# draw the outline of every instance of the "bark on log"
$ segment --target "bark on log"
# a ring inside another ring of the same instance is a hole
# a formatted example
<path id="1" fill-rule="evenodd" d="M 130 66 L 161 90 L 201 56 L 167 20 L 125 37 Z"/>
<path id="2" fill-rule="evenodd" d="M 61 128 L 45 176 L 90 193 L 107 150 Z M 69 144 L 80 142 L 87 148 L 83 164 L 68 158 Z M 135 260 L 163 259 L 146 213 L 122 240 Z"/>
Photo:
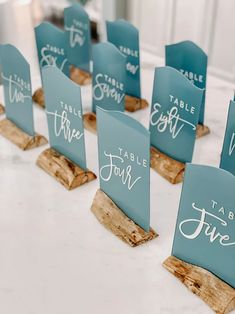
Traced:
<path id="1" fill-rule="evenodd" d="M 39 156 L 37 160 L 36 164 L 61 183 L 69 190 L 76 188 L 85 183 L 87 183 L 95 179 L 96 179 L 96 175 L 92 172 L 88 170 L 85 170 L 81 168 L 73 162 L 63 155 L 51 148 L 50 148 L 43 151 Z"/>
<path id="2" fill-rule="evenodd" d="M 218 314 L 223 314 L 228 313 L 235 308 L 235 289 L 214 275 L 210 272 L 202 268 L 185 262 L 173 256 L 169 256 L 164 262 L 163 265 L 167 270 L 173 274 L 190 290 L 197 295 L 206 303 Z"/>
<path id="3" fill-rule="evenodd" d="M 91 132 L 95 134 L 97 133 L 97 123 L 96 114 L 92 112 L 89 112 L 83 115 L 83 119 L 84 127 Z"/>
<path id="4" fill-rule="evenodd" d="M 134 112 L 138 110 L 146 108 L 150 104 L 148 104 L 147 100 L 138 98 L 128 95 L 126 95 L 125 98 L 125 110 L 126 110 L 130 112 Z"/>
<path id="5" fill-rule="evenodd" d="M 98 189 L 95 195 L 91 208 L 91 210 L 102 225 L 113 233 L 126 243 L 133 247 L 137 246 L 155 238 L 157 234 L 151 227 L 148 233 L 140 227 L 124 214 L 122 210 L 117 207 L 117 206 L 102 190 Z"/>
<path id="6" fill-rule="evenodd" d="M 17 127 L 14 123 L 7 119 L 4 119 L 0 121 L 0 134 L 9 140 L 23 150 L 28 150 L 45 144 L 49 142 L 47 140 L 44 136 L 37 134 L 34 135 L 36 136 L 31 136 L 26 133 L 21 129 Z"/>
<path id="7" fill-rule="evenodd" d="M 0 115 L 4 114 L 5 113 L 5 109 L 3 105 L 1 103 L 0 106 Z"/>
<path id="8" fill-rule="evenodd" d="M 83 86 L 91 84 L 92 80 L 92 75 L 88 72 L 82 70 L 74 66 L 71 66 L 70 69 L 70 76 L 71 80 L 72 80 L 76 83 Z"/>
<path id="9" fill-rule="evenodd" d="M 151 167 L 163 177 L 169 181 L 170 183 L 175 184 L 179 183 L 183 181 L 183 179 L 185 168 L 185 164 L 170 157 L 164 154 L 152 146 L 150 150 L 151 156 Z"/>
<path id="10" fill-rule="evenodd" d="M 196 138 L 199 138 L 204 136 L 210 133 L 210 131 L 209 127 L 205 126 L 207 125 L 198 124 L 196 130 Z"/>
<path id="11" fill-rule="evenodd" d="M 33 101 L 37 104 L 42 108 L 45 109 L 45 102 L 44 93 L 42 87 L 41 87 L 37 89 L 34 93 L 32 97 Z"/>

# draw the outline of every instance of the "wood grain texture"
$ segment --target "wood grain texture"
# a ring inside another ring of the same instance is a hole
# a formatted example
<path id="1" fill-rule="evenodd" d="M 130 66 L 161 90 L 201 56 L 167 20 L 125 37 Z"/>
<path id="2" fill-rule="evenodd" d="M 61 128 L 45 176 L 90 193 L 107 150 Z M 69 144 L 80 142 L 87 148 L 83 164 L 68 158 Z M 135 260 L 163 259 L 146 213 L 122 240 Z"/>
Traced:
<path id="1" fill-rule="evenodd" d="M 73 162 L 63 155 L 51 148 L 48 148 L 41 153 L 38 158 L 36 164 L 43 169 L 63 185 L 69 190 L 73 189 L 91 181 L 96 179 L 96 175 L 92 172 L 88 170 L 85 170 L 81 168 Z"/>
<path id="2" fill-rule="evenodd" d="M 21 149 L 23 150 L 27 150 L 44 145 L 44 144 L 48 143 L 47 139 L 43 136 L 38 134 L 35 134 L 35 136 L 31 136 L 26 133 L 21 129 L 17 127 L 14 123 L 7 119 L 4 119 L 0 121 L 0 134 L 16 145 Z"/>
<path id="3" fill-rule="evenodd" d="M 33 101 L 37 104 L 42 108 L 45 109 L 45 104 L 44 93 L 42 87 L 41 87 L 37 89 L 34 93 L 32 97 Z"/>
<path id="4" fill-rule="evenodd" d="M 210 133 L 210 131 L 209 127 L 208 127 L 205 125 L 198 124 L 196 130 L 196 138 L 199 138 L 204 136 Z"/>
<path id="5" fill-rule="evenodd" d="M 155 238 L 157 234 L 151 227 L 148 233 L 135 223 L 123 213 L 112 200 L 112 199 L 107 196 L 102 190 L 98 189 L 95 195 L 91 208 L 91 210 L 102 225 L 113 233 L 126 243 L 133 247 L 137 246 Z"/>
<path id="6" fill-rule="evenodd" d="M 150 104 L 148 104 L 147 100 L 138 98 L 132 96 L 126 95 L 125 98 L 125 110 L 126 110 L 130 112 L 134 112 L 138 110 L 146 108 Z"/>
<path id="7" fill-rule="evenodd" d="M 4 114 L 5 113 L 5 109 L 3 105 L 1 103 L 0 106 L 0 115 Z"/>
<path id="8" fill-rule="evenodd" d="M 152 146 L 150 150 L 151 160 L 151 167 L 163 177 L 169 181 L 170 183 L 175 184 L 179 183 L 183 181 L 183 179 L 185 168 L 185 164 L 176 160 L 175 160 L 168 156 L 164 154 Z"/>
<path id="9" fill-rule="evenodd" d="M 96 114 L 92 112 L 88 112 L 83 115 L 83 119 L 84 127 L 85 128 L 94 134 L 98 133 L 97 132 L 97 123 Z"/>
<path id="10" fill-rule="evenodd" d="M 223 314 L 228 313 L 235 308 L 235 289 L 230 286 L 210 272 L 202 268 L 185 262 L 173 256 L 170 256 L 164 261 L 163 266 L 169 271 L 177 277 L 187 288 L 197 295 L 206 303 L 218 314 Z"/>
<path id="11" fill-rule="evenodd" d="M 71 64 L 70 71 L 70 76 L 71 80 L 78 84 L 82 86 L 88 85 L 92 83 L 92 75 L 88 72 L 82 70 L 72 65 Z"/>

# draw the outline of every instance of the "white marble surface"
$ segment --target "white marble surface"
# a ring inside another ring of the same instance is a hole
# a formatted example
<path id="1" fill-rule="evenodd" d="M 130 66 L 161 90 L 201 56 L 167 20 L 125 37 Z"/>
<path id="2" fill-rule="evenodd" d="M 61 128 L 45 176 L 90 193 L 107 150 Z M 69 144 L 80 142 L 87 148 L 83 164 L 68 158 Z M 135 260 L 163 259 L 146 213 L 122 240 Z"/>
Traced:
<path id="1" fill-rule="evenodd" d="M 1 136 L 0 141 L 0 313 L 7 314 L 129 314 L 164 314 L 173 313 L 188 314 L 199 313 L 208 314 L 212 312 L 199 298 L 191 293 L 173 276 L 162 267 L 162 262 L 170 255 L 181 188 L 181 184 L 173 186 L 151 170 L 151 226 L 160 234 L 158 238 L 140 247 L 131 248 L 114 236 L 101 226 L 90 211 L 90 207 L 94 195 L 99 185 L 98 180 L 69 192 L 35 165 L 36 158 L 45 147 L 38 148 L 24 153 Z M 212 133 L 208 136 L 196 141 L 194 163 L 218 166 L 229 100 L 233 95 L 233 86 L 209 76 L 206 106 L 206 124 L 210 126 Z M 151 100 L 154 65 L 150 65 L 150 59 L 143 56 L 144 61 L 142 74 L 143 96 Z M 86 145 L 89 168 L 98 173 L 97 150 L 97 137 L 86 131 Z M 35 106 L 34 110 L 36 130 L 47 136 L 46 118 L 44 111 Z M 40 85 L 35 60 L 35 51 L 26 50 L 33 69 L 33 87 Z M 84 111 L 89 110 L 91 105 L 91 88 L 82 88 Z M 148 127 L 149 109 L 131 115 Z"/>

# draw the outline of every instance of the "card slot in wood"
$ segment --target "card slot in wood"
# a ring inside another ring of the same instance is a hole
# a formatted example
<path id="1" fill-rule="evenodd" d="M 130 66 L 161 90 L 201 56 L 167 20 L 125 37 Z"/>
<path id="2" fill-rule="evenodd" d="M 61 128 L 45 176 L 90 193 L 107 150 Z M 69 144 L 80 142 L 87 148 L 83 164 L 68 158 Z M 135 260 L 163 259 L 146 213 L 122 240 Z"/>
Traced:
<path id="1" fill-rule="evenodd" d="M 157 172 L 163 177 L 169 181 L 170 183 L 175 184 L 182 182 L 183 180 L 185 168 L 185 164 L 170 157 L 161 152 L 152 146 L 150 150 L 151 155 L 150 162 L 152 168 Z"/>
<path id="2" fill-rule="evenodd" d="M 48 143 L 47 139 L 43 136 L 37 133 L 33 136 L 31 136 L 18 127 L 11 121 L 8 119 L 4 119 L 0 121 L 0 134 L 7 139 L 23 150 L 29 150 L 33 148 L 41 146 Z"/>
<path id="3" fill-rule="evenodd" d="M 41 153 L 38 158 L 36 164 L 53 177 L 69 190 L 71 190 L 84 184 L 96 179 L 96 175 L 92 171 L 83 169 L 63 155 L 51 148 L 48 148 Z"/>
<path id="4" fill-rule="evenodd" d="M 113 202 L 111 198 L 106 195 L 101 189 L 98 189 L 96 193 L 92 203 L 91 210 L 98 220 L 103 226 L 114 234 L 118 237 L 123 241 L 133 247 L 140 245 L 157 237 L 158 235 L 151 227 L 148 233 L 137 224 L 124 214 L 124 212 Z"/>

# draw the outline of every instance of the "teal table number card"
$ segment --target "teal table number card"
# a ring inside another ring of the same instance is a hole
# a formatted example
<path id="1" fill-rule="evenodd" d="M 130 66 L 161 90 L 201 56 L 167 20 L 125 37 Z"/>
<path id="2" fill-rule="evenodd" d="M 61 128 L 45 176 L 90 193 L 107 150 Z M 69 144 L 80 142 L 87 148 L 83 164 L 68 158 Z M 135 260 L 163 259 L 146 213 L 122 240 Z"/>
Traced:
<path id="1" fill-rule="evenodd" d="M 16 47 L 9 44 L 1 45 L 1 57 L 2 69 L 1 76 L 3 84 L 5 108 L 6 112 L 6 118 L 0 121 L 0 134 L 18 147 L 23 150 L 28 150 L 46 144 L 47 142 L 46 137 L 34 132 L 33 105 L 31 87 L 30 66 L 24 57 Z M 4 107 L 3 109 L 0 104 L 0 112 L 4 113 Z"/>
<path id="2" fill-rule="evenodd" d="M 46 110 L 49 134 L 50 148 L 42 152 L 37 159 L 37 165 L 53 177 L 69 190 L 73 189 L 96 178 L 95 174 L 87 169 L 86 161 L 85 146 L 81 96 L 81 87 L 72 81 L 60 70 L 54 66 L 47 66 L 42 69 L 42 74 L 43 88 L 45 92 L 45 96 Z"/>
<path id="3" fill-rule="evenodd" d="M 229 109 L 228 113 L 226 129 L 224 139 L 221 157 L 220 164 L 220 168 L 221 168 L 230 172 L 234 175 L 235 175 L 235 101 L 230 101 Z"/>
<path id="4" fill-rule="evenodd" d="M 43 22 L 35 28 L 35 32 L 37 48 L 39 64 L 41 70 L 45 66 L 50 65 L 57 66 L 63 73 L 69 77 L 70 73 L 69 72 L 69 64 L 66 53 L 66 48 L 65 33 L 61 30 L 55 26 L 48 22 Z"/>
<path id="5" fill-rule="evenodd" d="M 2 65 L 1 56 L 3 45 L 4 44 L 0 44 L 0 85 L 2 85 Z"/>
<path id="6" fill-rule="evenodd" d="M 204 268 L 233 287 L 235 287 L 235 274 L 234 270 L 235 264 L 235 214 L 234 210 L 235 198 L 235 177 L 230 173 L 219 168 L 190 164 L 186 167 L 185 177 L 182 190 L 173 244 L 172 255 L 179 259 L 191 264 Z M 211 290 L 217 287 L 211 286 Z"/>
<path id="7" fill-rule="evenodd" d="M 207 56 L 201 48 L 191 41 L 185 41 L 178 43 L 166 46 L 165 49 L 166 66 L 172 67 L 176 69 L 186 76 L 193 84 L 201 89 L 206 89 L 207 67 Z M 205 100 L 205 91 L 203 95 L 201 109 L 199 117 L 199 124 L 204 124 Z"/>
<path id="8" fill-rule="evenodd" d="M 1 51 L 2 73 L 2 78 L 4 90 L 4 99 L 6 111 L 6 117 L 26 133 L 31 136 L 35 136 L 34 127 L 32 98 L 31 86 L 30 67 L 28 63 L 24 57 L 17 48 L 11 45 L 7 44 L 2 46 Z"/>
<path id="9" fill-rule="evenodd" d="M 64 23 L 67 52 L 69 63 L 87 72 L 90 72 L 91 48 L 90 20 L 88 15 L 82 6 L 78 2 L 69 7 L 64 9 Z"/>
<path id="10" fill-rule="evenodd" d="M 108 41 L 114 44 L 122 53 L 126 55 L 127 59 L 126 60 L 126 94 L 137 98 L 141 98 L 140 68 L 140 62 L 139 39 L 139 33 L 138 29 L 128 22 L 122 19 L 120 19 L 113 22 L 106 21 L 107 33 L 107 37 Z"/>
<path id="11" fill-rule="evenodd" d="M 150 165 L 150 139 L 149 132 L 137 121 L 121 112 L 113 111 L 106 111 L 97 107 L 98 133 L 99 169 L 100 187 L 126 215 L 147 232 L 150 230 Z"/>
<path id="12" fill-rule="evenodd" d="M 113 110 L 124 111 L 124 103 L 126 82 L 125 67 L 126 57 L 111 43 L 106 42 L 104 43 L 100 43 L 93 46 L 93 65 L 92 88 L 92 108 L 93 112 L 96 112 L 96 107 L 98 106 L 104 109 L 109 110 Z"/>
<path id="13" fill-rule="evenodd" d="M 1 55 L 3 46 L 4 45 L 0 44 L 0 85 L 2 85 L 2 66 Z M 0 115 L 2 115 L 5 111 L 5 109 L 2 103 L 0 103 Z"/>
<path id="14" fill-rule="evenodd" d="M 153 87 L 152 102 L 150 120 L 150 133 L 151 145 L 166 155 L 182 163 L 191 162 L 192 158 L 196 134 L 196 127 L 198 123 L 201 103 L 204 91 L 189 82 L 189 81 L 185 76 L 175 69 L 170 67 L 161 67 L 155 69 L 155 75 Z"/>
<path id="15" fill-rule="evenodd" d="M 43 87 L 45 92 L 46 108 L 47 119 L 48 123 L 49 137 L 51 147 L 71 160 L 83 169 L 86 169 L 86 160 L 85 149 L 84 132 L 82 116 L 81 90 L 79 86 L 66 77 L 57 67 L 49 66 L 42 69 Z"/>

